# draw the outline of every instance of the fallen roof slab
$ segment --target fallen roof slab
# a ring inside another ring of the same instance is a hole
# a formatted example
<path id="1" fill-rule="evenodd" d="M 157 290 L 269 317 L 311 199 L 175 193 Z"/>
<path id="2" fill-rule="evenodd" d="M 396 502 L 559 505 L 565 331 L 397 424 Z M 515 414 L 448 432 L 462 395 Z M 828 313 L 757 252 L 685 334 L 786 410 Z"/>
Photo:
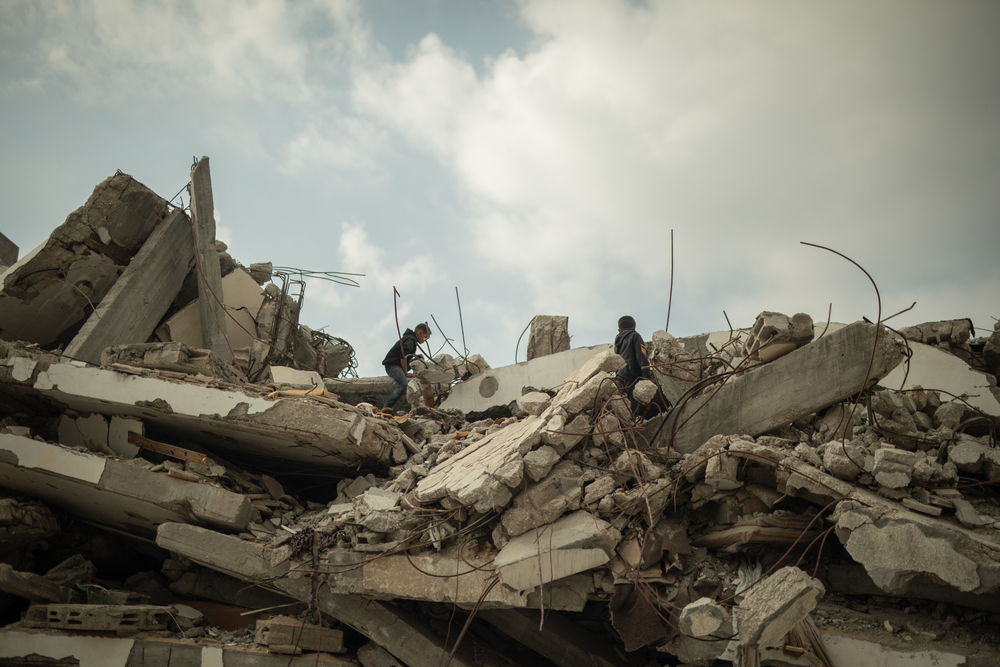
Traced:
<path id="1" fill-rule="evenodd" d="M 43 499 L 69 512 L 98 523 L 148 536 L 154 535 L 157 525 L 166 522 L 196 522 L 236 531 L 245 530 L 252 512 L 252 504 L 249 498 L 222 488 L 175 478 L 165 473 L 154 473 L 130 463 L 9 433 L 0 433 L 0 486 Z"/>
<path id="2" fill-rule="evenodd" d="M 773 361 L 731 378 L 722 386 L 709 385 L 697 396 L 685 402 L 671 413 L 658 438 L 657 446 L 669 445 L 681 453 L 694 451 L 712 436 L 719 434 L 741 434 L 758 435 L 782 426 L 843 399 L 878 381 L 904 359 L 902 344 L 886 331 L 864 322 L 856 322 Z"/>
<path id="3" fill-rule="evenodd" d="M 34 355 L 14 345 L 0 344 L 0 391 L 16 399 L 23 395 L 46 398 L 58 407 L 89 413 L 135 417 L 168 429 L 212 449 L 263 457 L 284 465 L 304 464 L 332 471 L 355 471 L 360 467 L 389 465 L 406 460 L 406 453 L 399 430 L 382 419 L 366 416 L 364 412 L 328 399 L 300 397 L 270 399 L 242 391 L 166 379 L 153 373 L 133 374 L 61 360 L 50 355 Z"/>

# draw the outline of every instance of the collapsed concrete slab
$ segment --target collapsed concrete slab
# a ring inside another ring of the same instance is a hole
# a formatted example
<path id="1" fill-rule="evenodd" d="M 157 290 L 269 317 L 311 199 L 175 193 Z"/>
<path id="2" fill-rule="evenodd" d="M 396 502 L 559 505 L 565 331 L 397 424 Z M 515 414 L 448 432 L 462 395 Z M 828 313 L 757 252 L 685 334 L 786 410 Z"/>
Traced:
<path id="1" fill-rule="evenodd" d="M 512 539 L 500 550 L 494 561 L 500 581 L 515 590 L 528 590 L 571 575 L 598 567 L 610 561 L 622 535 L 608 523 L 584 510 L 578 510 L 545 527 L 532 530 Z"/>
<path id="2" fill-rule="evenodd" d="M 959 592 L 980 595 L 995 592 L 1000 586 L 1000 542 L 950 521 L 909 510 L 902 504 L 834 477 L 780 450 L 745 441 L 736 441 L 729 446 L 729 454 L 777 466 L 778 490 L 793 496 L 799 496 L 821 505 L 837 506 L 837 535 L 856 561 L 863 565 L 871 578 L 883 591 L 894 594 L 923 595 L 923 584 L 943 585 Z"/>
<path id="3" fill-rule="evenodd" d="M 0 338 L 32 342 L 45 346 L 64 340 L 102 299 L 149 235 L 166 213 L 166 201 L 127 174 L 118 173 L 99 184 L 85 204 L 69 215 L 64 223 L 55 229 L 46 241 L 7 270 L 0 279 Z"/>
<path id="4" fill-rule="evenodd" d="M 825 592 L 823 585 L 796 567 L 785 567 L 778 570 L 749 589 L 739 605 L 739 642 L 745 646 L 774 646 L 814 609 L 818 600 Z"/>
<path id="5" fill-rule="evenodd" d="M 85 366 L 44 355 L 33 356 L 17 346 L 0 345 L 0 393 L 16 401 L 28 396 L 50 402 L 55 408 L 71 408 L 80 412 L 133 417 L 164 428 L 208 447 L 241 456 L 259 456 L 273 460 L 276 465 L 305 463 L 329 470 L 355 470 L 359 467 L 389 465 L 406 459 L 401 432 L 387 423 L 348 406 L 320 397 L 267 398 L 238 390 L 164 379 L 156 374 L 141 375 Z"/>
<path id="6" fill-rule="evenodd" d="M 248 498 L 225 489 L 175 478 L 163 473 L 150 472 L 130 462 L 117 460 L 9 433 L 0 433 L 0 486 L 43 499 L 68 512 L 116 529 L 152 537 L 158 525 L 165 522 L 190 521 L 237 531 L 246 529 L 253 506 Z"/>
<path id="7" fill-rule="evenodd" d="M 94 363 L 99 363 L 102 350 L 113 345 L 147 340 L 179 291 L 192 263 L 191 236 L 190 222 L 181 210 L 175 210 L 158 225 L 64 351 L 65 356 Z"/>
<path id="8" fill-rule="evenodd" d="M 693 451 L 714 434 L 742 434 L 759 435 L 833 404 L 875 383 L 901 362 L 904 356 L 901 344 L 886 331 L 864 322 L 857 322 L 771 362 L 731 378 L 723 384 L 706 386 L 699 395 L 682 403 L 671 412 L 657 439 L 657 446 L 671 447 L 683 453 Z"/>

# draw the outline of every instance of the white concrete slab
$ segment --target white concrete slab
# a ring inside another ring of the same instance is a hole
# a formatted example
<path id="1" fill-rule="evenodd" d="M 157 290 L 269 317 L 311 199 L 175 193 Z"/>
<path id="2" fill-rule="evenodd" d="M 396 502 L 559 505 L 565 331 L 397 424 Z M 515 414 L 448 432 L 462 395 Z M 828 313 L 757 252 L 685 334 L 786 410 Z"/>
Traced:
<path id="1" fill-rule="evenodd" d="M 610 349 L 612 345 L 596 345 L 596 346 L 576 348 L 512 365 L 490 369 L 452 387 L 450 395 L 441 405 L 441 409 L 456 409 L 466 413 L 483 411 L 495 406 L 507 405 L 521 396 L 522 388 L 529 386 L 539 389 L 557 388 L 573 372 L 596 354 Z"/>

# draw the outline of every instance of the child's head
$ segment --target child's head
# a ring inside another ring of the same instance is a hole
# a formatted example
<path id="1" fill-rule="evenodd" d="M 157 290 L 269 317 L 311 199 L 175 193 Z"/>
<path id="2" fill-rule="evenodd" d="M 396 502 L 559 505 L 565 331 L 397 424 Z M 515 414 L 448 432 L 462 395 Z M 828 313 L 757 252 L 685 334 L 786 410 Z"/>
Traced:
<path id="1" fill-rule="evenodd" d="M 635 329 L 636 323 L 633 317 L 628 315 L 626 315 L 619 318 L 618 323 L 618 329 L 621 330 L 631 329 Z"/>

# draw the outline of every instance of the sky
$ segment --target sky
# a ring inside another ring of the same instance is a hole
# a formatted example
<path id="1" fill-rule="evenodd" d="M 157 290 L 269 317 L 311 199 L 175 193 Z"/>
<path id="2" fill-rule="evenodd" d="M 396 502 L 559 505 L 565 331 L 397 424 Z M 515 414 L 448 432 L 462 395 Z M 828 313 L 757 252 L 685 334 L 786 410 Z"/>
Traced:
<path id="1" fill-rule="evenodd" d="M 896 327 L 939 319 L 971 318 L 980 336 L 989 333 L 1000 312 L 1000 4 L 992 0 L 756 0 L 752 2 L 604 0 L 232 0 L 2 0 L 0 9 L 0 230 L 27 254 L 87 198 L 97 183 L 121 169 L 168 199 L 184 188 L 194 157 L 210 156 L 218 235 L 243 265 L 264 261 L 305 270 L 362 273 L 357 289 L 309 279 L 301 322 L 352 343 L 361 375 L 381 375 L 380 361 L 396 336 L 396 316 L 403 328 L 431 320 L 433 352 L 450 342 L 499 366 L 513 363 L 520 334 L 535 314 L 568 315 L 573 347 L 612 341 L 619 315 L 632 314 L 645 337 L 666 326 L 677 336 L 751 325 L 759 311 L 806 312 L 818 321 L 876 319 L 880 308 L 871 282 L 854 263 L 802 241 L 830 247 L 862 265 L 878 286 L 883 317 L 917 304 L 888 322 Z"/>

